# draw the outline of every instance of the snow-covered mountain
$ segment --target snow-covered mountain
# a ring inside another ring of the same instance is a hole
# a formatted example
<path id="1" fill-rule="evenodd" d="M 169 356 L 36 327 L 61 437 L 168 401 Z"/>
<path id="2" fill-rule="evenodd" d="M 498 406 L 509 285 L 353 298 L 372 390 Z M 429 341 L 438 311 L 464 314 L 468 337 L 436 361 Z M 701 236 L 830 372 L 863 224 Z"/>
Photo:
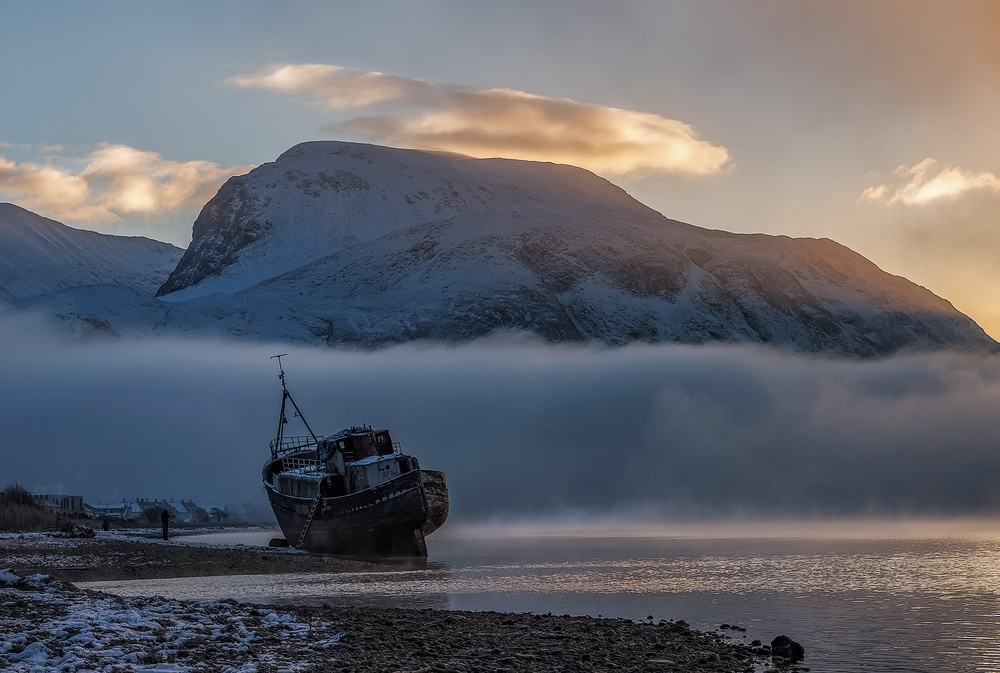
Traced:
<path id="1" fill-rule="evenodd" d="M 272 163 L 263 164 L 246 175 L 231 178 L 204 208 L 194 224 L 192 243 L 159 295 L 185 290 L 180 299 L 216 292 L 231 293 L 329 255 L 412 226 L 454 218 L 497 216 L 502 218 L 591 217 L 594 212 L 606 212 L 618 218 L 662 217 L 628 196 L 624 191 L 584 170 L 570 166 L 498 159 L 484 160 L 453 154 L 416 151 L 342 142 L 308 142 L 293 147 Z"/>
<path id="2" fill-rule="evenodd" d="M 617 345 L 636 340 L 699 343 L 714 341 L 770 343 L 803 351 L 863 355 L 885 354 L 904 348 L 996 349 L 997 345 L 973 321 L 924 288 L 884 272 L 863 257 L 832 241 L 731 233 L 703 229 L 665 218 L 591 172 L 569 166 L 406 150 L 340 142 L 314 142 L 297 145 L 274 161 L 227 182 L 195 222 L 193 242 L 159 294 L 176 305 L 176 317 L 194 310 L 231 331 L 271 339 L 376 345 L 420 339 L 466 340 L 497 331 L 527 331 L 553 341 L 599 341 Z M 188 330 L 203 321 L 184 318 Z"/>
<path id="3" fill-rule="evenodd" d="M 132 289 L 140 293 L 152 295 L 168 276 L 184 251 L 172 245 L 141 237 L 116 236 L 72 228 L 9 203 L 0 203 L 0 303 L 7 303 L 47 294 L 55 291 L 92 284 L 105 284 Z"/>
<path id="4" fill-rule="evenodd" d="M 71 289 L 23 304 L 23 308 L 55 315 L 76 329 L 114 333 L 158 332 L 242 336 L 261 340 L 375 346 L 421 339 L 462 341 L 497 332 L 528 332 L 550 341 L 625 343 L 633 341 L 765 343 L 805 352 L 869 356 L 909 349 L 953 348 L 995 352 L 999 346 L 973 321 L 924 288 L 884 272 L 863 257 L 832 241 L 707 230 L 665 218 L 591 172 L 570 166 L 397 149 L 343 142 L 304 142 L 245 175 L 231 178 L 204 208 L 194 225 L 193 241 L 155 298 L 102 287 Z"/>

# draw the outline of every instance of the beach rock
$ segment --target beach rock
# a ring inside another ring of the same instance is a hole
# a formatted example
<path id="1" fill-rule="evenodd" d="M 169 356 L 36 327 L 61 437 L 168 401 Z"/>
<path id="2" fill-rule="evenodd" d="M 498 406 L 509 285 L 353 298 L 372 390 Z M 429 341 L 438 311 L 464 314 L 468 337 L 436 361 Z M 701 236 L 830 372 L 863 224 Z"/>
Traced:
<path id="1" fill-rule="evenodd" d="M 771 645 L 771 651 L 772 657 L 781 657 L 789 662 L 796 662 L 804 659 L 804 647 L 785 635 L 780 635 L 772 640 Z"/>
<path id="2" fill-rule="evenodd" d="M 95 537 L 95 531 L 88 526 L 77 524 L 67 521 L 61 527 L 59 533 L 53 533 L 53 535 L 74 538 L 81 538 L 86 539 Z"/>

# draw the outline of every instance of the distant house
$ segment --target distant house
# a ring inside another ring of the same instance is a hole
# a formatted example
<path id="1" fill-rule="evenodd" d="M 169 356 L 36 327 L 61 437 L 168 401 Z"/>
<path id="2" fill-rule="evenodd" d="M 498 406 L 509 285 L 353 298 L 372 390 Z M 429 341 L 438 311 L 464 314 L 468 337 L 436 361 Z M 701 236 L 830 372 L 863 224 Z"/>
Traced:
<path id="1" fill-rule="evenodd" d="M 198 505 L 192 501 L 188 501 L 180 500 L 181 504 L 187 511 L 189 515 L 189 520 L 196 523 L 204 523 L 210 521 L 209 513 L 205 508 Z"/>
<path id="2" fill-rule="evenodd" d="M 180 523 L 202 523 L 217 522 L 229 520 L 232 514 L 228 507 L 214 503 L 200 505 L 191 500 L 169 500 L 140 498 L 114 503 L 83 504 L 81 497 L 79 511 L 95 518 L 115 520 L 160 523 L 160 513 L 165 509 L 169 512 L 171 520 Z"/>
<path id="3" fill-rule="evenodd" d="M 59 514 L 64 514 L 73 515 L 85 513 L 85 510 L 82 496 L 68 495 L 38 494 L 32 494 L 32 497 L 38 505 L 47 511 Z"/>
<path id="4" fill-rule="evenodd" d="M 134 501 L 129 501 L 123 514 L 123 520 L 134 521 L 143 519 L 144 513 L 138 502 Z"/>
<path id="5" fill-rule="evenodd" d="M 182 499 L 176 502 L 171 500 L 170 504 L 174 511 L 178 520 L 187 523 L 202 523 L 209 522 L 210 518 L 206 509 L 189 500 L 187 501 Z"/>
<path id="6" fill-rule="evenodd" d="M 191 515 L 188 509 L 184 504 L 182 500 L 175 503 L 172 499 L 170 502 L 170 508 L 172 509 L 172 513 L 177 520 L 184 522 L 191 522 Z"/>
<path id="7" fill-rule="evenodd" d="M 128 503 L 123 502 L 111 504 L 105 503 L 100 503 L 92 505 L 84 503 L 83 507 L 86 514 L 95 519 L 102 519 L 123 520 L 127 520 Z"/>
<path id="8" fill-rule="evenodd" d="M 147 520 L 159 523 L 159 515 L 163 510 L 167 510 L 172 519 L 177 519 L 177 512 L 173 505 L 164 500 L 150 499 L 137 499 L 131 503 L 132 509 L 137 514 L 132 518 L 135 520 Z M 155 511 L 155 516 L 146 514 L 151 510 Z"/>
<path id="9" fill-rule="evenodd" d="M 138 498 L 127 503 L 126 508 L 122 515 L 122 520 L 141 521 L 149 520 L 158 523 L 160 511 L 167 510 L 172 520 L 177 522 L 192 523 L 203 523 L 210 520 L 208 511 L 191 500 L 167 500 Z M 145 513 L 151 509 L 156 515 L 152 518 Z"/>

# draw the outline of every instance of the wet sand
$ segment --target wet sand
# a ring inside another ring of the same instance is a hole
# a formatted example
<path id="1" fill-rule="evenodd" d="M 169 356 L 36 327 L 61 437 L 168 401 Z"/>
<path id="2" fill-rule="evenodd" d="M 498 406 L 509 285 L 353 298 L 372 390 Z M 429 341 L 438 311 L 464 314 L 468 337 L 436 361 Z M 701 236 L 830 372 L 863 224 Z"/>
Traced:
<path id="1" fill-rule="evenodd" d="M 98 532 L 91 538 L 74 538 L 34 533 L 0 537 L 0 556 L 3 566 L 16 572 L 43 573 L 62 581 L 76 582 L 127 579 L 203 576 L 231 574 L 261 574 L 303 572 L 337 572 L 371 567 L 369 563 L 315 555 L 292 549 L 237 545 L 211 545 L 198 543 L 195 537 L 174 534 L 165 542 L 154 533 L 140 536 Z"/>

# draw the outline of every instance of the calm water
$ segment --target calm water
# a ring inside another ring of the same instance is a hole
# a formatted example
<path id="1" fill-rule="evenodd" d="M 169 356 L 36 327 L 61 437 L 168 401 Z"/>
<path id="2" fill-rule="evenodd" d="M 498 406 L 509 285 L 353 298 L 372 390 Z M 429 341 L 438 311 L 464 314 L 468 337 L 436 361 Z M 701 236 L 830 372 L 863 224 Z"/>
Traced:
<path id="1" fill-rule="evenodd" d="M 447 527 L 429 538 L 430 558 L 423 566 L 381 566 L 367 572 L 321 575 L 236 576 L 145 581 L 91 583 L 86 586 L 123 594 L 155 594 L 179 598 L 232 598 L 256 602 L 306 602 L 598 615 L 639 619 L 684 618 L 697 628 L 712 629 L 724 623 L 747 627 L 746 637 L 767 641 L 783 632 L 805 645 L 808 665 L 815 671 L 1000 671 L 1000 522 L 899 522 L 748 526 L 656 527 L 636 529 L 585 527 Z M 202 536 L 198 541 L 265 543 L 274 533 L 239 533 L 238 537 Z"/>

